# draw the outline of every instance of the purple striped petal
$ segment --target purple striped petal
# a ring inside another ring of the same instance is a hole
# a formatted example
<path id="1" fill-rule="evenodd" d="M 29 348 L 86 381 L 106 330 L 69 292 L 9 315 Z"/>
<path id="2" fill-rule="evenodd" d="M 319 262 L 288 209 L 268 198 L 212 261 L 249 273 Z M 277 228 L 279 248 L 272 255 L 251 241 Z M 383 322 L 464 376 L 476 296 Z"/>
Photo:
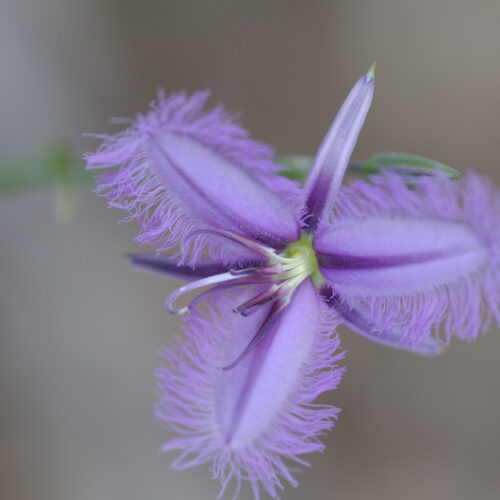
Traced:
<path id="1" fill-rule="evenodd" d="M 436 286 L 445 285 L 477 272 L 486 264 L 488 257 L 487 247 L 473 230 L 465 224 L 437 219 L 397 218 L 374 216 L 363 219 L 347 219 L 333 225 L 319 235 L 315 243 L 318 254 L 318 262 L 327 278 L 335 282 L 337 289 L 347 289 L 363 293 L 366 289 L 370 293 L 379 295 L 415 293 L 432 289 Z"/>
<path id="2" fill-rule="evenodd" d="M 341 191 L 334 223 L 319 230 L 314 241 L 322 274 L 344 301 L 355 307 L 360 301 L 367 309 L 371 321 L 383 330 L 403 329 L 403 342 L 414 343 L 427 336 L 444 321 L 444 341 L 448 343 L 452 334 L 469 339 L 476 337 L 481 329 L 486 329 L 492 316 L 500 321 L 500 207 L 498 192 L 487 180 L 470 173 L 463 181 L 453 182 L 445 180 L 423 179 L 410 189 L 398 175 L 386 175 L 373 180 L 374 184 L 357 182 Z"/>
<path id="3" fill-rule="evenodd" d="M 313 166 L 305 185 L 305 191 L 306 197 L 304 223 L 307 229 L 311 232 L 315 231 L 319 222 L 330 213 L 333 206 L 351 156 L 372 100 L 374 88 L 374 82 L 373 71 L 370 69 L 369 73 L 360 78 L 353 88 L 342 106 L 325 137 L 316 155 Z"/>
<path id="4" fill-rule="evenodd" d="M 209 303 L 208 311 L 196 311 L 186 319 L 186 337 L 179 338 L 178 343 L 165 351 L 164 356 L 169 365 L 158 372 L 161 399 L 157 407 L 158 418 L 179 435 L 163 446 L 163 450 L 180 450 L 180 456 L 173 462 L 173 468 L 182 469 L 211 461 L 213 476 L 221 480 L 223 491 L 234 478 L 238 492 L 243 478 L 248 480 L 258 500 L 260 486 L 274 498 L 285 481 L 297 486 L 287 459 L 303 464 L 302 454 L 322 450 L 323 446 L 318 438 L 333 425 L 338 413 L 335 407 L 311 404 L 318 395 L 337 386 L 344 371 L 335 365 L 342 357 L 337 336 L 331 334 L 334 326 L 328 312 L 311 283 L 306 280 L 297 290 L 291 303 L 258 344 L 238 365 L 228 371 L 220 370 L 238 356 L 266 320 L 272 306 L 267 306 L 246 319 L 237 314 L 222 314 L 250 297 L 248 290 L 231 296 L 218 295 L 217 300 Z"/>
<path id="5" fill-rule="evenodd" d="M 206 243 L 213 255 L 227 262 L 237 262 L 254 257 L 252 253 L 232 243 L 201 234 L 185 243 L 188 234 L 201 229 L 230 230 L 275 248 L 282 248 L 297 238 L 297 223 L 292 209 L 285 200 L 293 189 L 294 184 L 273 173 L 278 167 L 271 162 L 272 152 L 270 148 L 250 139 L 247 134 L 220 106 L 204 113 L 203 108 L 209 95 L 206 91 L 188 97 L 182 93 L 165 98 L 162 94 L 146 116 L 138 116 L 130 128 L 116 136 L 106 137 L 97 152 L 87 156 L 88 168 L 97 169 L 119 166 L 118 170 L 108 170 L 97 177 L 97 192 L 108 199 L 111 205 L 125 210 L 139 222 L 142 231 L 136 239 L 141 243 L 154 245 L 161 251 L 180 244 L 182 257 L 186 258 L 191 250 L 191 263 L 195 263 Z"/>
<path id="6" fill-rule="evenodd" d="M 415 343 L 404 342 L 404 336 L 402 331 L 398 330 L 396 326 L 391 330 L 381 330 L 369 320 L 370 315 L 360 303 L 355 308 L 343 301 L 340 295 L 333 293 L 330 287 L 327 286 L 322 289 L 322 294 L 325 298 L 326 302 L 337 314 L 340 320 L 354 332 L 369 340 L 382 345 L 398 349 L 411 351 L 415 353 L 427 356 L 433 356 L 442 353 L 443 347 L 438 341 L 432 338 L 421 338 Z"/>

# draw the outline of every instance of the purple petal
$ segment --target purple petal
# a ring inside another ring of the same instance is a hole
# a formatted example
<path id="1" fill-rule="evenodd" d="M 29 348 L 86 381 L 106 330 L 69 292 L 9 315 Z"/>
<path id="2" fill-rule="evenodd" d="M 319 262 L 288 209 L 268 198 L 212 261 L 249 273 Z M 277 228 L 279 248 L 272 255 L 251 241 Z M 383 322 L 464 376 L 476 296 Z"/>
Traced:
<path id="1" fill-rule="evenodd" d="M 185 257 L 192 251 L 192 264 L 199 257 L 204 246 L 228 263 L 252 258 L 253 253 L 227 241 L 215 240 L 205 233 L 183 244 L 188 234 L 201 229 L 228 230 L 280 249 L 297 237 L 297 223 L 292 209 L 284 200 L 293 190 L 293 184 L 273 173 L 278 167 L 271 162 L 272 149 L 248 138 L 247 132 L 237 125 L 220 106 L 208 112 L 202 111 L 209 94 L 203 91 L 189 97 L 182 93 L 166 98 L 162 95 L 147 115 L 138 117 L 129 129 L 113 137 L 107 137 L 96 153 L 87 156 L 89 169 L 119 166 L 118 170 L 109 170 L 97 177 L 97 192 L 108 199 L 111 205 L 125 210 L 140 223 L 142 231 L 137 238 L 138 242 L 155 245 L 160 251 L 181 244 L 181 256 Z"/>
<path id="2" fill-rule="evenodd" d="M 468 174 L 463 181 L 453 182 L 425 178 L 410 188 L 396 175 L 387 175 L 373 180 L 374 184 L 357 182 L 341 191 L 337 209 L 338 215 L 331 226 L 325 226 L 318 231 L 314 243 L 323 275 L 342 299 L 351 304 L 364 303 L 371 321 L 383 330 L 402 329 L 404 342 L 414 343 L 421 338 L 426 338 L 443 322 L 446 343 L 452 334 L 469 339 L 476 337 L 481 329 L 486 329 L 492 316 L 499 322 L 500 286 L 500 206 L 498 192 L 489 182 L 473 174 Z"/>
<path id="3" fill-rule="evenodd" d="M 332 209 L 346 169 L 372 100 L 374 88 L 374 79 L 372 71 L 360 78 L 347 97 L 325 137 L 316 155 L 313 166 L 305 185 L 306 200 L 304 222 L 310 232 L 314 232 L 318 224 Z"/>
<path id="4" fill-rule="evenodd" d="M 357 291 L 381 295 L 416 293 L 431 290 L 436 286 L 445 285 L 477 272 L 484 266 L 488 258 L 488 250 L 483 242 L 469 226 L 452 221 L 436 219 L 397 218 L 374 216 L 363 219 L 346 219 L 321 232 L 315 242 L 315 246 L 318 252 L 318 261 L 326 277 L 336 284 L 337 289 Z"/>
<path id="5" fill-rule="evenodd" d="M 155 272 L 186 281 L 190 281 L 226 272 L 229 268 L 208 258 L 200 258 L 195 266 L 180 265 L 175 257 L 167 256 L 157 256 L 149 254 L 131 254 L 129 257 L 131 263 L 136 266 Z"/>
<path id="6" fill-rule="evenodd" d="M 337 386 L 343 371 L 335 365 L 344 355 L 338 353 L 339 340 L 331 331 L 334 326 L 328 316 L 328 308 L 323 304 L 311 283 L 307 280 L 297 290 L 292 302 L 258 345 L 233 370 L 225 371 L 218 368 L 231 362 L 238 356 L 260 328 L 272 306 L 268 306 L 246 318 L 228 311 L 251 295 L 247 291 L 229 296 L 217 295 L 217 302 L 209 302 L 208 312 L 196 311 L 186 319 L 185 336 L 163 354 L 169 365 L 158 372 L 161 399 L 157 407 L 157 416 L 180 436 L 165 444 L 163 450 L 180 450 L 180 455 L 173 463 L 174 468 L 181 469 L 211 461 L 214 478 L 220 479 L 223 491 L 231 480 L 235 478 L 237 491 L 243 479 L 248 479 L 257 499 L 260 486 L 273 497 L 283 486 L 283 481 L 297 485 L 286 459 L 305 464 L 299 455 L 324 449 L 318 437 L 331 428 L 338 413 L 338 409 L 328 406 L 311 404 L 318 395 Z"/>
<path id="7" fill-rule="evenodd" d="M 397 330 L 396 326 L 391 330 L 379 330 L 376 325 L 369 320 L 369 314 L 360 303 L 355 308 L 343 301 L 339 295 L 332 292 L 331 288 L 327 286 L 322 292 L 325 297 L 327 303 L 338 315 L 340 320 L 353 331 L 365 338 L 379 344 L 398 349 L 411 351 L 418 354 L 429 356 L 440 354 L 443 350 L 443 346 L 436 340 L 432 338 L 423 338 L 414 343 L 403 342 L 404 336 L 402 332 Z"/>

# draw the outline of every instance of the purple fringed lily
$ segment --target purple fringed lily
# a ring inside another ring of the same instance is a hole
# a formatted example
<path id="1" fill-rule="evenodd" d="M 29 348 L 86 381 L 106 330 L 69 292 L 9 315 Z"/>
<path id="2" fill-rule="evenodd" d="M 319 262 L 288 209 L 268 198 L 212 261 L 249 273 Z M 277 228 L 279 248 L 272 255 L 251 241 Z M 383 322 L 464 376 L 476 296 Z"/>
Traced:
<path id="1" fill-rule="evenodd" d="M 355 84 L 322 143 L 303 189 L 277 174 L 270 147 L 254 141 L 220 106 L 203 112 L 208 93 L 161 95 L 147 115 L 139 115 L 128 130 L 105 139 L 97 152 L 87 156 L 89 169 L 109 169 L 97 176 L 97 193 L 107 198 L 111 206 L 124 209 L 142 227 L 137 241 L 156 246 L 159 252 L 176 247 L 174 256 L 133 255 L 134 264 L 189 281 L 166 300 L 168 309 L 178 313 L 191 312 L 185 323 L 185 336 L 164 352 L 169 365 L 158 372 L 161 397 L 157 411 L 159 418 L 181 436 L 164 445 L 164 450 L 182 450 L 172 467 L 180 469 L 211 461 L 213 476 L 221 480 L 223 493 L 231 479 L 249 481 L 258 499 L 260 486 L 274 498 L 285 481 L 297 485 L 289 460 L 305 465 L 300 455 L 323 449 L 318 437 L 333 425 L 338 409 L 312 403 L 320 393 L 335 388 L 343 372 L 336 364 L 343 357 L 334 328 L 340 322 L 374 342 L 427 355 L 437 354 L 453 335 L 471 340 L 494 319 L 500 323 L 500 197 L 489 181 L 473 173 L 456 182 L 444 176 L 406 178 L 391 172 L 341 187 L 343 177 L 372 99 L 374 80 L 372 69 Z M 176 300 L 186 292 L 209 287 L 186 307 L 176 308 Z M 196 307 L 205 298 L 206 309 Z"/>

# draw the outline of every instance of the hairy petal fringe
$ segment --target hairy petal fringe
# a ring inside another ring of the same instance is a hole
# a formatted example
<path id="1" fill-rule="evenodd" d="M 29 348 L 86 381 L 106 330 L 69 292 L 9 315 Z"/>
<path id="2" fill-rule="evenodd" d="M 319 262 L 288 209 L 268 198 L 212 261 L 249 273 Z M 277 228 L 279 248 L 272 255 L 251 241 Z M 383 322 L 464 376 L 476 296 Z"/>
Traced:
<path id="1" fill-rule="evenodd" d="M 247 227 L 269 242 L 286 244 L 286 238 L 295 236 L 295 221 L 290 209 L 296 203 L 298 188 L 295 183 L 274 173 L 279 167 L 272 162 L 273 151 L 269 146 L 253 140 L 220 105 L 209 111 L 203 110 L 210 93 L 206 91 L 188 95 L 182 92 L 167 97 L 161 92 L 147 115 L 139 115 L 128 129 L 113 136 L 99 136 L 103 141 L 97 152 L 86 155 L 87 169 L 109 169 L 96 176 L 98 194 L 106 198 L 111 206 L 127 211 L 129 215 L 125 220 L 137 220 L 141 229 L 136 239 L 139 243 L 153 245 L 160 252 L 180 244 L 180 257 L 193 265 L 201 255 L 206 245 L 213 256 L 227 264 L 255 259 L 254 253 L 233 243 L 201 233 L 187 240 L 189 234 L 199 229 L 222 227 L 228 229 Z M 195 190 L 206 186 L 218 192 L 225 187 L 225 182 L 229 182 L 227 191 L 229 195 L 236 189 L 242 195 L 226 196 L 212 195 Z M 217 178 L 210 174 L 196 187 L 196 176 L 201 175 L 210 166 L 221 173 Z M 276 220 L 281 216 L 279 225 L 273 219 L 261 217 L 259 212 L 268 208 Z M 224 203 L 235 204 L 235 219 L 230 219 L 228 207 Z M 248 205 L 253 202 L 255 210 L 248 210 Z M 188 165 L 187 178 L 183 173 Z"/>
<path id="2" fill-rule="evenodd" d="M 381 330 L 396 329 L 402 332 L 402 341 L 411 345 L 433 335 L 445 343 L 449 343 L 453 335 L 470 341 L 488 329 L 493 319 L 500 323 L 500 192 L 489 180 L 471 171 L 460 181 L 452 182 L 444 178 L 440 180 L 423 178 L 415 181 L 410 186 L 395 173 L 372 177 L 371 182 L 356 181 L 341 189 L 332 226 L 349 225 L 350 220 L 364 220 L 379 217 L 420 221 L 426 220 L 452 222 L 465 228 L 478 239 L 485 255 L 480 266 L 470 266 L 471 271 L 462 276 L 458 267 L 447 282 L 442 281 L 430 286 L 427 282 L 404 293 L 405 281 L 401 281 L 401 290 L 384 292 L 383 286 L 362 289 L 335 283 L 334 271 L 324 270 L 325 276 L 331 275 L 330 283 L 343 300 L 355 308 L 360 301 L 366 307 L 374 324 Z"/>
<path id="3" fill-rule="evenodd" d="M 221 481 L 221 497 L 232 480 L 236 483 L 236 497 L 244 480 L 249 482 L 256 499 L 260 498 L 260 488 L 276 499 L 285 482 L 298 486 L 294 474 L 300 465 L 308 465 L 300 455 L 323 450 L 324 445 L 317 439 L 332 427 L 339 412 L 335 407 L 313 403 L 320 394 L 337 386 L 344 371 L 335 364 L 343 358 L 338 338 L 332 331 L 337 323 L 326 305 L 321 302 L 310 282 L 304 282 L 297 291 L 297 302 L 285 310 L 282 324 L 273 331 L 235 368 L 227 372 L 219 369 L 239 352 L 264 319 L 269 309 L 258 312 L 248 318 L 224 313 L 249 295 L 243 291 L 237 297 L 220 294 L 208 304 L 206 312 L 197 311 L 187 318 L 185 326 L 186 338 L 179 338 L 162 353 L 168 365 L 158 370 L 160 400 L 157 406 L 157 416 L 169 429 L 181 435 L 164 444 L 163 451 L 180 450 L 180 454 L 171 466 L 177 470 L 211 461 L 213 477 Z M 298 324 L 297 316 L 303 316 L 302 325 L 311 320 L 311 330 L 290 332 L 291 323 Z M 302 307 L 308 296 L 316 301 L 316 319 L 312 310 L 308 316 Z M 295 336 L 303 334 L 303 339 L 297 341 Z M 287 352 L 278 353 L 278 348 Z"/>

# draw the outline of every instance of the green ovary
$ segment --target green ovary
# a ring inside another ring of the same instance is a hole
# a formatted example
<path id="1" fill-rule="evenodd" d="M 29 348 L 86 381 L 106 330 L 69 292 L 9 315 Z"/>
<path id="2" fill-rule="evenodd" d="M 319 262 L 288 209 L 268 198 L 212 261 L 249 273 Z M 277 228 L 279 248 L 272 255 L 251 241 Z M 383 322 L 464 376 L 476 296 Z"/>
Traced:
<path id="1" fill-rule="evenodd" d="M 303 233 L 298 241 L 290 244 L 281 255 L 281 256 L 292 259 L 297 259 L 297 266 L 304 267 L 304 278 L 310 276 L 315 286 L 319 288 L 323 285 L 325 281 L 320 271 L 315 251 L 312 245 L 312 235 L 310 234 Z"/>

